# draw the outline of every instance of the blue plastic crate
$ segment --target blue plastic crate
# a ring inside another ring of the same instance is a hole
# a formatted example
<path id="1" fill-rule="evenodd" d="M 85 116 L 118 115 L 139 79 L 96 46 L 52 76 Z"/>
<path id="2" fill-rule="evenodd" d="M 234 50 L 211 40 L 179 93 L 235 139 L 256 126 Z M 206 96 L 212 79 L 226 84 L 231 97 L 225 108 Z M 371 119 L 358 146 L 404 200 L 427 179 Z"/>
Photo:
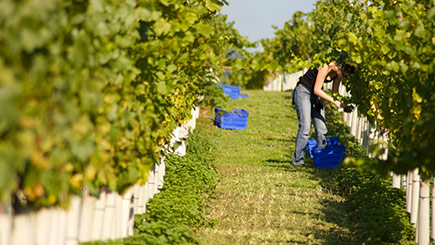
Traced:
<path id="1" fill-rule="evenodd" d="M 306 149 L 307 152 L 311 158 L 313 158 L 312 151 L 314 149 L 317 147 L 317 143 L 316 139 L 309 139 L 308 142 Z M 334 136 L 336 137 L 327 137 L 326 139 L 328 146 L 338 145 L 339 143 L 339 136 Z"/>
<path id="2" fill-rule="evenodd" d="M 236 99 L 239 98 L 240 90 L 241 92 L 241 87 L 237 86 L 227 85 L 223 84 L 219 84 L 219 85 L 223 90 L 225 94 L 230 95 L 231 100 L 232 99 Z"/>
<path id="3" fill-rule="evenodd" d="M 345 146 L 343 145 L 334 145 L 324 148 L 316 150 L 312 150 L 314 165 L 317 168 L 332 168 L 336 167 L 344 161 L 345 157 Z"/>
<path id="4" fill-rule="evenodd" d="M 225 129 L 246 129 L 249 112 L 243 109 L 234 109 L 233 112 L 224 112 L 223 109 L 219 108 L 215 108 L 215 119 L 214 124 L 220 128 Z"/>

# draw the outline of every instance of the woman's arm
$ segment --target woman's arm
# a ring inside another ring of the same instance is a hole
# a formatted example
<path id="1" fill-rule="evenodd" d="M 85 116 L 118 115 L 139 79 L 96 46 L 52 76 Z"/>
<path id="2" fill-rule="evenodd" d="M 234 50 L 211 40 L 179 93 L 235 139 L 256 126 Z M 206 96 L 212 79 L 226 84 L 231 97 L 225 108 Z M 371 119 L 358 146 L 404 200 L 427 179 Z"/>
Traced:
<path id="1" fill-rule="evenodd" d="M 325 64 L 324 66 L 318 69 L 318 73 L 316 79 L 314 89 L 314 94 L 325 100 L 330 102 L 336 105 L 336 107 L 340 109 L 341 107 L 341 102 L 337 101 L 334 101 L 334 99 L 323 91 L 322 88 L 324 81 L 331 69 L 331 67 Z M 337 85 L 337 89 L 338 91 L 338 87 Z M 341 77 L 340 80 L 341 82 Z M 334 82 L 335 84 L 335 79 Z"/>
<path id="2" fill-rule="evenodd" d="M 340 74 L 339 73 L 335 79 L 334 79 L 332 87 L 332 93 L 338 93 L 339 91 L 339 86 L 341 82 L 342 78 L 342 75 Z"/>

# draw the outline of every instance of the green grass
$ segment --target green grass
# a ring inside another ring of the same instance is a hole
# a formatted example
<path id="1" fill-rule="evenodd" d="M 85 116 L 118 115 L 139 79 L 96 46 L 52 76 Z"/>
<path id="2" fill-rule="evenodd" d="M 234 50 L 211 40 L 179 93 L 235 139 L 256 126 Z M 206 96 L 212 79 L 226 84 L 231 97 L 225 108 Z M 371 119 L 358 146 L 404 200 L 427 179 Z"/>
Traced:
<path id="1" fill-rule="evenodd" d="M 212 138 L 216 148 L 215 164 L 221 180 L 214 198 L 208 201 L 210 217 L 219 221 L 218 225 L 211 229 L 199 229 L 196 234 L 202 244 L 249 244 L 272 243 L 315 244 L 342 241 L 344 245 L 351 239 L 352 233 L 345 227 L 340 226 L 334 221 L 343 215 L 340 206 L 343 200 L 339 195 L 323 190 L 320 183 L 322 179 L 315 173 L 321 171 L 312 167 L 312 162 L 308 161 L 307 166 L 291 166 L 291 160 L 294 149 L 294 142 L 298 127 L 297 115 L 291 103 L 291 92 L 248 91 L 249 98 L 228 101 L 227 108 L 241 108 L 249 111 L 247 130 L 223 130 L 211 125 L 214 115 L 210 110 L 203 113 L 198 124 L 198 130 L 205 130 Z"/>
<path id="2" fill-rule="evenodd" d="M 393 190 L 389 181 L 370 174 L 361 174 L 352 169 L 344 167 L 333 169 L 315 169 L 311 159 L 306 158 L 305 166 L 292 166 L 291 162 L 298 125 L 295 109 L 291 104 L 291 92 L 270 92 L 250 90 L 242 92 L 249 94 L 248 98 L 228 101 L 226 108 L 246 109 L 249 113 L 247 130 L 224 130 L 213 126 L 214 112 L 203 108 L 196 130 L 206 136 L 215 145 L 214 162 L 221 179 L 214 196 L 206 201 L 210 219 L 217 220 L 217 225 L 211 228 L 195 229 L 194 234 L 201 244 L 283 244 L 407 244 L 411 243 L 413 232 L 404 209 L 403 190 Z M 364 151 L 349 133 L 349 128 L 340 120 L 340 116 L 331 110 L 327 111 L 328 136 L 340 135 L 341 143 L 346 143 L 346 155 L 364 157 Z"/>
<path id="3" fill-rule="evenodd" d="M 308 157 L 305 166 L 292 166 L 291 161 L 298 124 L 295 110 L 291 103 L 291 93 L 285 92 L 246 91 L 250 97 L 227 102 L 227 108 L 247 109 L 250 113 L 246 130 L 222 130 L 213 125 L 214 115 L 213 110 L 202 108 L 195 132 L 190 135 L 187 144 L 187 155 L 181 158 L 170 154 L 166 160 L 166 171 L 164 187 L 148 204 L 146 215 L 135 215 L 135 236 L 115 241 L 88 243 L 96 244 L 272 244 L 412 244 L 414 229 L 409 223 L 409 215 L 405 212 L 404 191 L 391 188 L 391 179 L 380 178 L 370 173 L 359 173 L 354 168 L 342 167 L 331 169 L 316 169 Z M 327 104 L 327 124 L 330 136 L 340 136 L 340 142 L 346 144 L 346 155 L 363 158 L 367 155 L 349 133 L 349 129 L 340 119 L 341 115 L 331 110 Z"/>

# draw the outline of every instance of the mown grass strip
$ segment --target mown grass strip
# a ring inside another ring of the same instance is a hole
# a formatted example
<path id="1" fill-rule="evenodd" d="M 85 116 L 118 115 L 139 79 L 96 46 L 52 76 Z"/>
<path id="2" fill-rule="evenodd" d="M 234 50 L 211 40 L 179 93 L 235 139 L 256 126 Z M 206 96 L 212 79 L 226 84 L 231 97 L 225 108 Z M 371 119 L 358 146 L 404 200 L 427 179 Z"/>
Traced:
<path id="1" fill-rule="evenodd" d="M 211 218 L 218 220 L 218 225 L 208 229 L 198 229 L 195 233 L 201 244 L 262 244 L 266 243 L 325 244 L 402 243 L 412 239 L 412 229 L 407 223 L 403 202 L 403 191 L 390 189 L 389 182 L 369 174 L 363 175 L 345 167 L 334 169 L 315 169 L 311 160 L 304 166 L 292 166 L 291 161 L 298 124 L 296 113 L 291 103 L 291 94 L 287 92 L 248 91 L 249 98 L 228 101 L 227 108 L 247 109 L 250 113 L 247 130 L 223 130 L 212 126 L 213 115 L 212 111 L 206 112 L 200 120 L 198 129 L 205 132 L 217 148 L 215 164 L 220 175 L 220 181 L 215 196 L 207 202 Z M 364 153 L 337 115 L 327 117 L 330 132 L 329 136 L 340 135 L 342 142 L 346 144 L 346 154 L 364 156 Z M 377 201 L 373 202 L 373 198 L 368 197 L 374 189 L 379 195 L 372 195 Z M 388 210 L 384 214 L 381 210 Z M 376 205 L 367 205 L 371 202 Z"/>
<path id="2" fill-rule="evenodd" d="M 188 141 L 188 154 L 184 157 L 168 156 L 164 189 L 147 205 L 147 214 L 136 216 L 134 236 L 126 239 L 106 242 L 95 242 L 89 244 L 266 244 L 270 243 L 311 244 L 413 244 L 413 230 L 405 210 L 403 190 L 392 189 L 390 179 L 381 179 L 370 173 L 361 174 L 353 169 L 344 167 L 333 169 L 315 169 L 310 159 L 305 166 L 291 166 L 291 160 L 298 123 L 294 108 L 290 105 L 291 93 L 248 91 L 249 98 L 227 102 L 228 108 L 243 108 L 250 112 L 247 130 L 222 130 L 213 125 L 214 114 L 211 109 L 203 109 L 194 134 Z M 329 110 L 327 121 L 330 136 L 340 135 L 341 142 L 346 144 L 346 155 L 365 157 L 365 153 L 354 138 L 349 133 L 349 129 L 340 119 L 340 115 Z M 216 176 L 215 168 L 220 175 Z"/>

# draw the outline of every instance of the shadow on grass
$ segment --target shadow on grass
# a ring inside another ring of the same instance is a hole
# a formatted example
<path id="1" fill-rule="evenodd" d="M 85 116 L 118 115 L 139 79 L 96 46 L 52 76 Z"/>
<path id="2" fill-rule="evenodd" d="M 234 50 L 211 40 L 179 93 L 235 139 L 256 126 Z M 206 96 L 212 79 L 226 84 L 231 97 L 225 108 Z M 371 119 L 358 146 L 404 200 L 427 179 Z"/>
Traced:
<path id="1" fill-rule="evenodd" d="M 314 174 L 321 179 L 321 184 L 322 188 L 342 197 L 345 201 L 340 204 L 332 202 L 325 202 L 322 210 L 328 222 L 332 222 L 351 232 L 352 236 L 336 237 L 332 236 L 331 244 L 336 244 L 344 239 L 345 244 L 413 244 L 414 234 L 414 230 L 405 209 L 405 194 L 403 190 L 399 189 L 395 189 L 391 187 L 391 179 L 379 176 L 370 172 L 358 172 L 356 169 L 348 167 L 339 167 L 330 169 L 317 169 Z M 330 113 L 329 120 L 327 117 L 327 125 L 330 136 L 331 135 L 340 137 L 340 141 L 346 145 L 346 155 L 360 159 L 368 158 L 365 150 L 350 133 L 350 127 L 343 127 L 344 123 L 336 123 L 341 121 L 342 115 L 335 113 Z M 334 211 L 339 207 L 341 215 L 338 218 Z M 330 240 L 330 235 L 326 235 L 325 239 Z"/>
<path id="2" fill-rule="evenodd" d="M 276 142 L 274 141 L 285 142 L 289 142 L 293 143 L 295 142 L 295 138 L 294 137 L 290 138 L 275 138 L 269 137 L 265 139 L 268 141 L 272 141 Z"/>
<path id="3" fill-rule="evenodd" d="M 292 159 L 291 161 L 289 157 L 289 160 L 281 160 L 271 159 L 265 160 L 266 164 L 266 166 L 278 169 L 278 170 L 294 172 L 303 172 L 312 173 L 313 171 L 312 166 L 309 165 L 311 164 L 297 165 L 292 165 Z"/>
<path id="4" fill-rule="evenodd" d="M 347 230 L 344 236 L 336 236 L 334 233 L 330 234 L 318 234 L 319 237 L 331 242 L 330 244 L 412 244 L 414 231 L 409 222 L 409 216 L 405 211 L 405 202 L 403 190 L 391 188 L 391 183 L 389 179 L 384 179 L 369 173 L 361 173 L 352 168 L 342 167 L 330 169 L 319 169 L 314 173 L 318 178 L 322 179 L 321 184 L 322 188 L 326 189 L 337 195 L 343 197 L 344 201 L 340 203 L 334 201 L 326 200 L 322 203 L 322 211 L 325 216 L 326 221 L 336 224 L 343 229 Z"/>
<path id="5" fill-rule="evenodd" d="M 362 244 L 362 241 L 355 240 L 355 234 L 348 228 L 352 225 L 349 224 L 349 218 L 352 214 L 346 211 L 347 210 L 345 202 L 340 202 L 333 200 L 322 200 L 322 206 L 321 210 L 325 217 L 325 221 L 331 223 L 336 224 L 336 227 L 329 228 L 329 230 L 317 230 L 313 232 L 315 237 L 325 242 L 323 244 L 337 245 L 341 245 Z"/>
<path id="6" fill-rule="evenodd" d="M 362 244 L 361 240 L 355 241 L 354 232 L 352 232 L 352 226 L 349 222 L 349 217 L 352 217 L 352 212 L 346 206 L 345 202 L 341 202 L 334 200 L 321 200 L 321 207 L 319 211 L 323 214 L 320 219 L 328 223 L 333 224 L 331 228 L 330 224 L 326 227 L 320 227 L 311 231 L 305 235 L 310 241 L 310 237 L 315 238 L 318 240 L 322 241 L 322 244 L 332 244 L 336 245 L 347 244 Z M 291 165 L 290 157 L 287 158 L 290 160 L 282 160 L 270 159 L 265 161 L 267 166 L 275 169 L 279 171 L 285 171 L 303 173 L 309 174 L 305 178 L 318 180 L 321 176 L 325 178 L 334 170 L 324 169 L 321 170 L 314 168 L 312 160 L 308 159 L 304 165 L 299 165 L 297 166 Z M 314 220 L 319 219 L 318 213 L 305 212 L 301 211 L 293 211 L 292 214 L 304 215 L 308 217 L 312 217 Z M 305 244 L 307 243 L 296 240 L 290 240 L 285 243 L 298 244 Z M 324 187 L 323 182 L 321 187 Z"/>
<path id="7" fill-rule="evenodd" d="M 283 165 L 285 164 L 291 164 L 291 160 L 279 160 L 269 159 L 267 160 L 266 161 L 266 162 L 271 163 L 269 166 L 273 166 L 272 164 L 283 164 L 282 168 L 283 167 L 287 165 Z"/>
<path id="8" fill-rule="evenodd" d="M 293 166 L 289 157 L 288 160 L 269 159 L 265 161 L 267 166 L 282 171 L 306 173 L 310 174 L 313 179 L 321 179 L 320 184 L 323 189 L 342 197 L 344 201 L 330 200 L 322 200 L 320 212 L 323 214 L 322 220 L 334 225 L 333 227 L 313 230 L 309 235 L 314 237 L 325 242 L 321 244 L 405 244 L 412 239 L 412 228 L 407 224 L 409 219 L 404 211 L 404 202 L 402 190 L 394 189 L 390 188 L 389 180 L 383 180 L 373 175 L 364 175 L 351 168 L 341 167 L 329 169 L 318 169 L 314 167 L 311 159 L 308 158 L 305 165 Z"/>

